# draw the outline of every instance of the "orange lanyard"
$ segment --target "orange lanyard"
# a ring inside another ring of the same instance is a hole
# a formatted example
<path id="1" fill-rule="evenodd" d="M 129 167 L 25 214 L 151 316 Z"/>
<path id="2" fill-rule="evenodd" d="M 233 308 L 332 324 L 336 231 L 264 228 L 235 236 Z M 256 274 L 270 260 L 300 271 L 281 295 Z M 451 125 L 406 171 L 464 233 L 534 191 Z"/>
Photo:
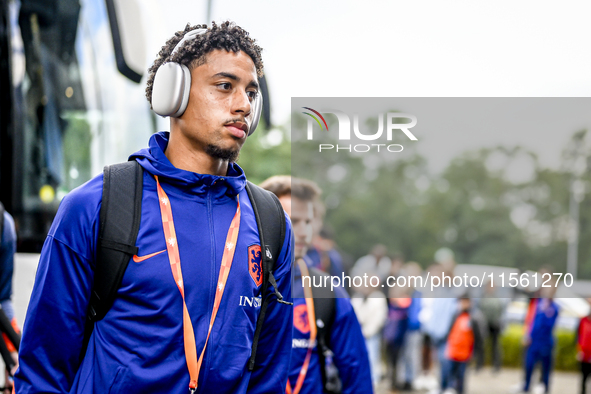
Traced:
<path id="1" fill-rule="evenodd" d="M 184 286 L 177 240 L 172 213 L 170 201 L 161 186 L 157 176 L 155 176 L 164 231 L 169 259 L 173 276 L 183 300 L 183 324 L 185 353 L 190 376 L 189 391 L 194 393 L 198 385 L 198 378 L 204 355 L 213 325 L 218 312 L 221 300 L 232 264 L 234 253 L 240 225 L 240 206 L 239 199 L 237 195 L 237 209 L 228 231 L 217 285 L 213 309 L 206 341 L 198 360 L 194 331 L 185 300 Z"/>
<path id="2" fill-rule="evenodd" d="M 307 313 L 310 330 L 310 336 L 307 353 L 303 364 L 298 376 L 295 387 L 292 389 L 289 380 L 287 381 L 286 390 L 286 394 L 298 394 L 301 389 L 307 373 L 313 349 L 316 341 L 317 331 L 312 291 L 309 281 L 307 287 L 304 280 L 303 282 L 304 286 L 304 291 Z M 306 264 L 303 259 L 298 259 L 297 263 L 301 271 L 302 277 L 310 277 L 310 275 Z"/>

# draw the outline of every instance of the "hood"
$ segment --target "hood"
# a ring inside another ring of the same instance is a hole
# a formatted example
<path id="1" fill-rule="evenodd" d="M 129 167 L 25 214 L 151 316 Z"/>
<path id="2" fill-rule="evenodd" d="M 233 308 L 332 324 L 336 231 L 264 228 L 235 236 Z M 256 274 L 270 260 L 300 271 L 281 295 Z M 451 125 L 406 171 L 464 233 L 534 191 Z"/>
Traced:
<path id="1" fill-rule="evenodd" d="M 240 193 L 246 187 L 246 177 L 243 170 L 235 163 L 229 163 L 228 168 L 227 175 L 223 176 L 196 173 L 180 169 L 173 166 L 165 155 L 165 151 L 169 140 L 169 132 L 159 132 L 151 136 L 149 143 L 149 147 L 141 150 L 131 155 L 128 159 L 138 161 L 145 171 L 157 176 L 162 180 L 177 187 L 193 193 L 204 194 L 208 192 L 213 184 L 216 183 L 216 190 L 230 196 L 234 196 Z"/>

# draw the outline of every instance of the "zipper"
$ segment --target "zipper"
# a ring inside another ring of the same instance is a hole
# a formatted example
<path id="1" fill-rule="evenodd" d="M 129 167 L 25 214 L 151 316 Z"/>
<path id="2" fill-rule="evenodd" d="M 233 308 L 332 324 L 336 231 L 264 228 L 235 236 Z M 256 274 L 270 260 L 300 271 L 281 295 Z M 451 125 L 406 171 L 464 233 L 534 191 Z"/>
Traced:
<path id="1" fill-rule="evenodd" d="M 207 326 L 208 327 L 213 312 L 213 308 L 218 275 L 216 268 L 217 267 L 215 254 L 216 248 L 215 236 L 213 218 L 212 189 L 210 188 L 207 193 L 207 210 L 209 226 L 210 240 L 210 247 L 211 251 L 210 256 L 210 267 L 211 267 L 210 274 L 209 299 L 208 303 Z M 207 372 L 210 366 L 210 358 L 208 354 L 213 346 L 208 346 L 204 355 L 204 360 L 203 381 L 199 385 L 199 389 L 206 387 L 207 377 Z M 216 336 L 213 327 L 209 338 L 213 344 L 215 336 Z"/>

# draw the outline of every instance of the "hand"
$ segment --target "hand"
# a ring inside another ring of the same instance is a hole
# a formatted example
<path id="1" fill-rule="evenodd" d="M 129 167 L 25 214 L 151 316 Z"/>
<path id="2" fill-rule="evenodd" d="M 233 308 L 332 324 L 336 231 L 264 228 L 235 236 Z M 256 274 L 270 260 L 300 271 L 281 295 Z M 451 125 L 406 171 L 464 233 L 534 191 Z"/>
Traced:
<path id="1" fill-rule="evenodd" d="M 13 385 L 13 379 L 9 374 L 7 370 L 5 370 L 5 379 L 4 390 L 2 390 L 2 394 L 10 394 L 12 393 Z M 14 369 L 14 373 L 16 370 L 16 366 Z"/>

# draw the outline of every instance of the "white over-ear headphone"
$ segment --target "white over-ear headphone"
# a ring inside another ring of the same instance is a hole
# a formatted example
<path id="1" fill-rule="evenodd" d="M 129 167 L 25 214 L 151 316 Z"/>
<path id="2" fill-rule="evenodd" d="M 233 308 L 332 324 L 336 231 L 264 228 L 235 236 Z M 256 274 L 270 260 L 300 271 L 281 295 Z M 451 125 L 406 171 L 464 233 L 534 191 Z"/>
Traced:
<path id="1" fill-rule="evenodd" d="M 180 117 L 186 109 L 189 99 L 189 93 L 191 85 L 191 73 L 187 66 L 173 62 L 166 62 L 159 67 L 154 78 L 152 93 L 152 107 L 155 113 L 162 116 Z M 251 113 L 253 114 L 252 123 L 249 127 L 249 136 L 253 133 L 258 125 L 262 109 L 262 95 L 259 91 L 251 105 Z M 196 29 L 186 33 L 172 51 L 171 56 L 188 40 L 193 39 L 198 35 L 206 33 L 208 29 Z"/>

